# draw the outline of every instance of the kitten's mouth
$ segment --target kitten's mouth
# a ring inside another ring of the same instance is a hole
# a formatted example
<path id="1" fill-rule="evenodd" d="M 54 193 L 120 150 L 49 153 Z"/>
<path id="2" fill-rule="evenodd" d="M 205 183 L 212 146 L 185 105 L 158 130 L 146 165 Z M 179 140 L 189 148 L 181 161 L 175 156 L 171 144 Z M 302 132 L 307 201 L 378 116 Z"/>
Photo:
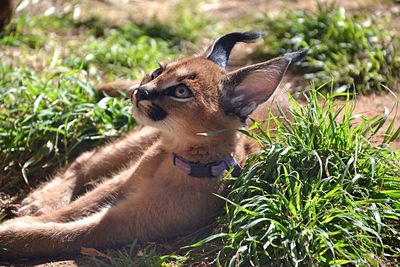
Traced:
<path id="1" fill-rule="evenodd" d="M 165 110 L 156 104 L 152 103 L 151 101 L 145 100 L 141 100 L 136 103 L 137 108 L 148 116 L 151 120 L 155 121 L 159 121 L 164 119 L 168 114 Z"/>

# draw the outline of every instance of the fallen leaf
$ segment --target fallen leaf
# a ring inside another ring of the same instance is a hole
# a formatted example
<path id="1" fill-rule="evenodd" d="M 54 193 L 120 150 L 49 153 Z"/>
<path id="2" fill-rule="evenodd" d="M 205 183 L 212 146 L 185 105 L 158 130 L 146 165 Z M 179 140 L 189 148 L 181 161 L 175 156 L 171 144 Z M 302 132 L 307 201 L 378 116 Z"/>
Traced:
<path id="1" fill-rule="evenodd" d="M 88 256 L 93 256 L 100 257 L 110 259 L 112 258 L 106 254 L 99 251 L 94 248 L 81 247 L 80 251 L 81 253 L 82 254 Z"/>

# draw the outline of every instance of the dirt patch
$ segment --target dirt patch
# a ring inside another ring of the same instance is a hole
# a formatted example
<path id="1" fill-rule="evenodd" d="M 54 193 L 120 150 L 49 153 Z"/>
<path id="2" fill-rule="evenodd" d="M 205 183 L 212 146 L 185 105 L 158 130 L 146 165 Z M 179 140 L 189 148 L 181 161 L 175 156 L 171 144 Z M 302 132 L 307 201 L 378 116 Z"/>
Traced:
<path id="1" fill-rule="evenodd" d="M 385 108 L 389 113 L 388 118 L 388 122 L 395 120 L 394 129 L 400 128 L 400 109 L 396 110 L 396 106 L 400 100 L 399 95 L 395 96 L 391 94 L 379 95 L 374 94 L 369 96 L 359 96 L 355 101 L 354 99 L 355 105 L 354 115 L 357 114 L 363 115 L 368 118 L 378 114 L 381 115 L 385 113 Z M 389 124 L 387 124 L 378 131 L 374 140 L 378 145 L 383 139 L 386 131 Z M 396 149 L 400 149 L 400 136 L 392 143 L 392 148 Z"/>

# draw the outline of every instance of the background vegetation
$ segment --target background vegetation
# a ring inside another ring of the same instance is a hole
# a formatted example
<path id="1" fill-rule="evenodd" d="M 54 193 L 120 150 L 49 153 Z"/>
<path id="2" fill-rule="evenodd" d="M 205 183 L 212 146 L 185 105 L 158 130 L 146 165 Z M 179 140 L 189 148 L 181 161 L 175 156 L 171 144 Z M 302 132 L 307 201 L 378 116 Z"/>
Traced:
<path id="1" fill-rule="evenodd" d="M 302 11 L 286 12 L 278 17 L 272 18 L 267 15 L 260 21 L 261 25 L 266 25 L 269 34 L 265 40 L 266 45 L 260 49 L 265 50 L 269 53 L 278 54 L 298 50 L 306 47 L 310 47 L 310 54 L 302 66 L 310 69 L 305 78 L 316 83 L 321 84 L 331 79 L 334 81 L 334 88 L 336 92 L 341 92 L 354 89 L 362 94 L 385 90 L 387 87 L 392 88 L 396 85 L 400 75 L 400 39 L 399 35 L 391 35 L 387 25 L 391 17 L 377 19 L 366 13 L 348 14 L 345 9 L 334 4 L 323 4 L 319 3 L 316 10 L 312 12 Z"/>
<path id="2" fill-rule="evenodd" d="M 283 13 L 274 17 L 260 14 L 254 19 L 244 18 L 242 23 L 266 31 L 265 43 L 251 55 L 257 62 L 282 53 L 309 46 L 312 50 L 304 64 L 298 67 L 297 74 L 315 83 L 317 88 L 302 84 L 301 91 L 306 91 L 307 101 L 293 100 L 295 108 L 290 112 L 294 120 L 290 127 L 278 122 L 277 135 L 273 137 L 256 122 L 247 134 L 260 142 L 265 148 L 250 160 L 243 173 L 234 183 L 225 210 L 216 223 L 200 233 L 170 241 L 173 245 L 132 244 L 119 251 L 95 252 L 90 263 L 100 266 L 172 266 L 190 264 L 198 265 L 259 266 L 268 263 L 274 265 L 357 265 L 361 266 L 398 265 L 400 254 L 400 185 L 400 154 L 389 145 L 399 138 L 400 131 L 385 113 L 369 117 L 361 117 L 354 114 L 349 94 L 337 94 L 347 90 L 358 94 L 385 93 L 387 88 L 395 90 L 400 71 L 399 37 L 390 30 L 388 17 L 382 19 L 363 12 L 354 15 L 335 5 L 320 5 L 314 10 Z M 213 16 L 198 16 L 199 7 L 187 1 L 173 7 L 175 15 L 164 21 L 132 22 L 119 26 L 103 18 L 91 17 L 77 20 L 73 9 L 47 14 L 34 15 L 27 12 L 19 13 L 8 28 L 0 34 L 0 201 L 13 204 L 13 197 L 20 198 L 55 169 L 65 165 L 81 152 L 118 136 L 134 127 L 128 100 L 111 98 L 95 91 L 97 82 L 125 78 L 136 79 L 156 67 L 159 62 L 198 52 L 198 44 L 230 30 L 237 30 L 236 23 L 219 26 Z M 0 217 L 11 217 L 12 205 L 0 206 Z M 383 135 L 377 143 L 376 134 L 383 131 Z"/>

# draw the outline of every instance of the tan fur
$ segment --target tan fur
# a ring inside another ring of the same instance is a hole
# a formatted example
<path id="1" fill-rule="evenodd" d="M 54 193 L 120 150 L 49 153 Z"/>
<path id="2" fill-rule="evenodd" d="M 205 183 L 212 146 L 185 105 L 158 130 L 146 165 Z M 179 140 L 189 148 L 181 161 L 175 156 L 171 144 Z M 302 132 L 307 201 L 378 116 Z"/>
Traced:
<path id="1" fill-rule="evenodd" d="M 183 234 L 207 223 L 220 211 L 224 202 L 213 194 L 226 195 L 227 183 L 221 178 L 198 178 L 189 176 L 172 164 L 172 151 L 189 161 L 204 163 L 219 160 L 232 153 L 238 162 L 244 163 L 249 153 L 257 149 L 256 144 L 239 137 L 236 129 L 242 127 L 239 118 L 225 113 L 221 106 L 221 81 L 229 75 L 216 64 L 201 56 L 185 58 L 165 66 L 162 74 L 153 80 L 147 75 L 140 84 L 160 92 L 170 86 L 182 83 L 193 90 L 194 100 L 187 102 L 178 102 L 168 98 L 140 101 L 137 108 L 135 95 L 132 96 L 132 111 L 135 118 L 142 126 L 111 143 L 81 155 L 68 167 L 60 172 L 49 182 L 33 192 L 22 202 L 21 217 L 7 221 L 0 225 L 0 247 L 4 246 L 7 250 L 0 253 L 0 257 L 53 255 L 78 252 L 81 247 L 108 247 L 129 242 L 135 239 L 146 240 L 154 240 Z M 163 121 L 151 121 L 146 113 L 147 108 L 155 103 L 159 105 L 169 113 Z M 220 130 L 229 129 L 214 136 L 204 136 L 197 134 Z M 93 189 L 87 192 L 85 185 L 93 181 L 100 181 Z M 123 88 L 127 89 L 131 87 L 127 81 Z M 264 106 L 261 113 L 268 111 Z M 283 67 L 283 74 L 288 63 Z"/>

